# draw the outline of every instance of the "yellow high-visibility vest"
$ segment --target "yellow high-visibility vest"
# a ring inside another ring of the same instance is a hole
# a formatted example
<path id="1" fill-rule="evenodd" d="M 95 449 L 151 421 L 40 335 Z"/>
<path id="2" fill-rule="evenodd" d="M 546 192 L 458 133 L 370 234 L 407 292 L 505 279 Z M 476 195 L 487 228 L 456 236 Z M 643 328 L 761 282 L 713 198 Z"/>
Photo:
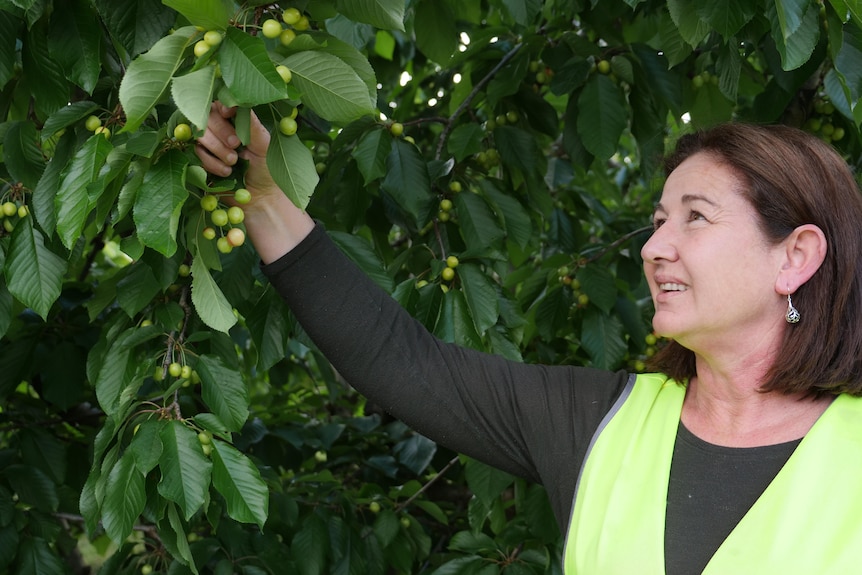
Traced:
<path id="1" fill-rule="evenodd" d="M 862 573 L 862 398 L 840 394 L 815 423 L 772 482 L 714 554 L 703 573 L 707 575 L 820 575 Z M 565 575 L 650 575 L 664 573 L 664 541 L 666 502 L 671 462 L 685 391 L 683 386 L 661 374 L 640 375 L 626 389 L 595 435 L 579 477 L 564 555 Z"/>

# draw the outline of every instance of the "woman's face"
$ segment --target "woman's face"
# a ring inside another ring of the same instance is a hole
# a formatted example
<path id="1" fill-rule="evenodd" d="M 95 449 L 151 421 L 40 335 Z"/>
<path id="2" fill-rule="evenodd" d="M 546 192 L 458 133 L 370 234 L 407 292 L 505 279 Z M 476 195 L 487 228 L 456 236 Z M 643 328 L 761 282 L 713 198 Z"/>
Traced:
<path id="1" fill-rule="evenodd" d="M 704 153 L 698 153 L 685 160 L 668 177 L 654 215 L 655 231 L 642 250 L 645 271 L 655 308 L 653 326 L 658 334 L 675 339 L 684 346 L 697 352 L 711 350 L 717 346 L 756 345 L 752 339 L 780 333 L 783 321 L 782 295 L 776 292 L 776 282 L 783 260 L 782 245 L 770 245 L 758 226 L 756 211 L 739 191 L 740 182 L 731 170 Z"/>

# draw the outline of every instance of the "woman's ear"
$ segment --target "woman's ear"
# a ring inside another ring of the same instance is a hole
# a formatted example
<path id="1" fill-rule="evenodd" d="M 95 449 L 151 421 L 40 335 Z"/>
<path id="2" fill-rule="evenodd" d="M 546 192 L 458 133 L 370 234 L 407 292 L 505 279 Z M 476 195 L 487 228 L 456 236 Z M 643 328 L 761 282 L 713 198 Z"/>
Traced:
<path id="1" fill-rule="evenodd" d="M 820 267 L 825 258 L 828 247 L 825 235 L 819 227 L 813 224 L 806 224 L 796 228 L 783 242 L 785 250 L 784 255 L 785 259 L 780 273 L 776 280 L 775 290 L 782 295 L 795 292 L 802 285 L 809 280 Z"/>

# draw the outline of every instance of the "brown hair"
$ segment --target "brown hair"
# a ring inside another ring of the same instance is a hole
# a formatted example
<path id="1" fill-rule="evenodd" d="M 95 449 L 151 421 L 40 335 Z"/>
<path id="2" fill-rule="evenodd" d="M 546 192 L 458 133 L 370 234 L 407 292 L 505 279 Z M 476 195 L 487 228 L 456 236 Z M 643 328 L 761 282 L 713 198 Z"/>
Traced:
<path id="1" fill-rule="evenodd" d="M 761 389 L 765 391 L 862 394 L 862 260 L 862 195 L 847 164 L 833 148 L 811 134 L 786 126 L 762 126 L 740 123 L 730 123 L 680 137 L 674 151 L 664 160 L 665 176 L 669 174 L 686 159 L 698 153 L 706 153 L 736 172 L 741 184 L 741 192 L 756 210 L 763 231 L 769 241 L 779 243 L 801 224 L 815 224 L 822 230 L 827 240 L 827 252 L 824 262 L 815 274 L 793 294 L 793 302 L 803 315 L 800 323 L 789 327 L 773 364 L 765 376 Z M 671 341 L 652 358 L 650 368 L 663 372 L 679 381 L 684 381 L 696 374 L 694 353 Z"/>

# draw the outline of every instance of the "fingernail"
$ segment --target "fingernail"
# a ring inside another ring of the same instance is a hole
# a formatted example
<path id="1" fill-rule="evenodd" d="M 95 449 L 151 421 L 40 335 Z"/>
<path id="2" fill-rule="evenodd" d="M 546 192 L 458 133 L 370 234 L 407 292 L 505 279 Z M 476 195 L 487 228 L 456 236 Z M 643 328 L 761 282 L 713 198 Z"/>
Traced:
<path id="1" fill-rule="evenodd" d="M 237 154 L 234 152 L 229 152 L 226 156 L 225 160 L 227 164 L 231 165 L 235 164 L 238 158 L 237 159 Z"/>
<path id="2" fill-rule="evenodd" d="M 224 176 L 230 176 L 232 172 L 232 168 L 228 166 L 224 166 L 221 170 Z"/>
<path id="3" fill-rule="evenodd" d="M 227 142 L 229 146 L 234 147 L 239 146 L 240 142 L 239 138 L 235 135 L 230 135 Z"/>

